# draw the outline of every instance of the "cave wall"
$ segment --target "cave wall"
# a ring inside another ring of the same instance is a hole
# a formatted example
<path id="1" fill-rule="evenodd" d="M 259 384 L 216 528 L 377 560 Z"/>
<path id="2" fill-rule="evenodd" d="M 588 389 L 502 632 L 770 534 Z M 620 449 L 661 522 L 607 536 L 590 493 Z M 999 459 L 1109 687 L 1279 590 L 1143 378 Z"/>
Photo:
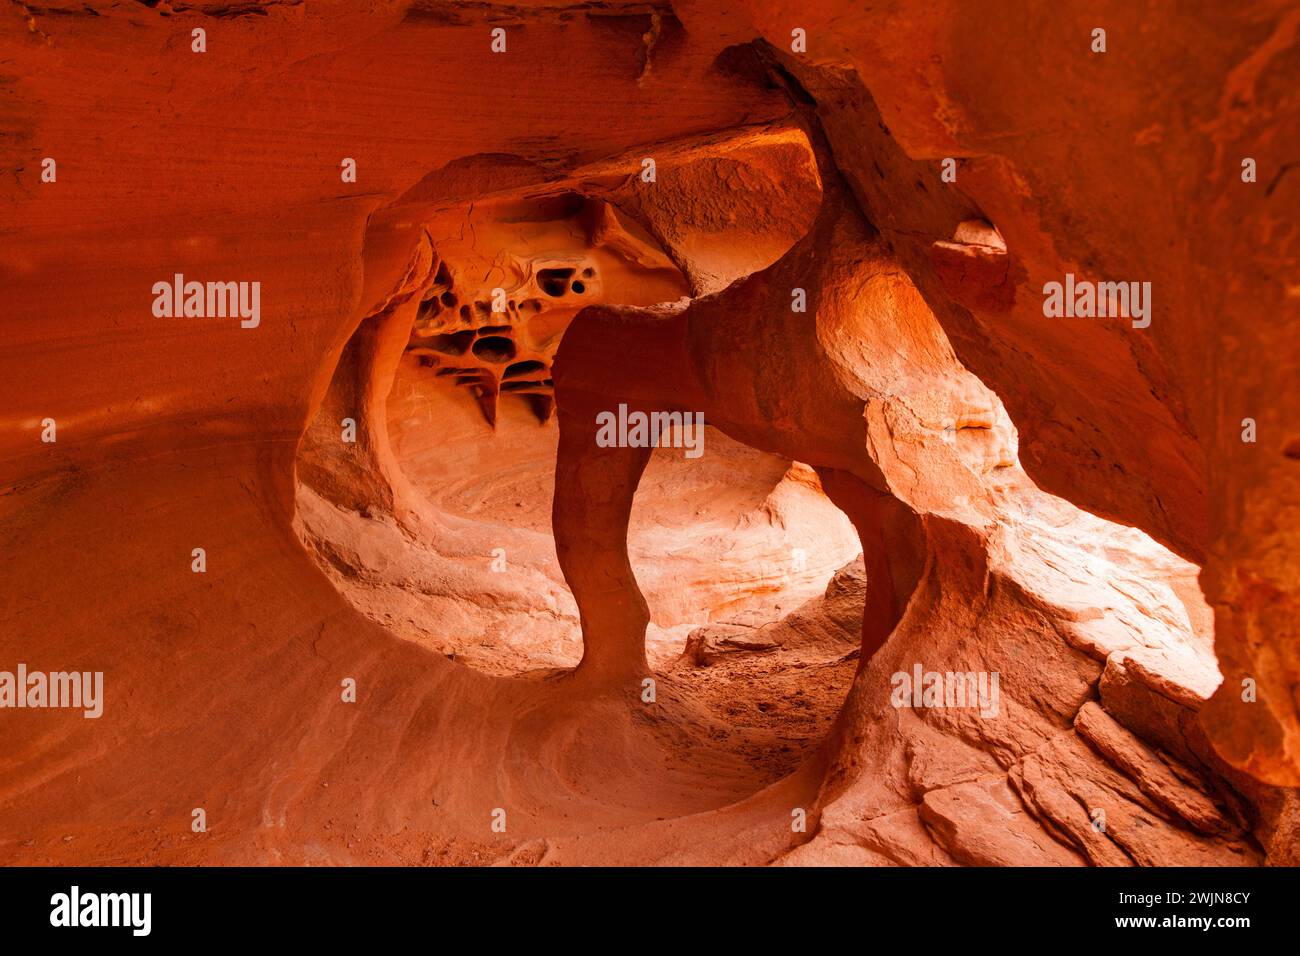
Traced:
<path id="1" fill-rule="evenodd" d="M 758 34 L 770 42 L 774 57 L 815 103 L 838 162 L 871 220 L 882 230 L 935 312 L 963 363 L 999 394 L 1021 434 L 1021 460 L 1039 485 L 1105 517 L 1139 527 L 1204 567 L 1202 583 L 1217 616 L 1216 652 L 1226 679 L 1205 714 L 1210 737 L 1230 762 L 1279 784 L 1300 784 L 1296 554 L 1300 481 L 1293 415 L 1300 393 L 1292 362 L 1300 350 L 1296 272 L 1300 189 L 1289 147 L 1300 138 L 1298 11 L 1285 1 L 1211 10 L 1178 5 L 1028 3 L 1013 16 L 992 18 L 979 5 L 886 3 L 858 14 L 831 3 L 685 3 L 676 6 L 689 32 L 712 34 L 720 50 Z M 1069 273 L 1099 281 L 1150 281 L 1154 307 L 1149 328 L 1120 320 L 1044 317 L 1042 289 Z M 962 220 L 989 220 L 1006 240 L 1011 263 L 991 272 L 944 249 Z M 792 53 L 791 30 L 806 30 L 806 53 Z M 942 182 L 940 163 L 955 158 L 956 183 Z M 1244 158 L 1257 163 L 1257 182 L 1243 182 Z M 1106 30 L 1106 52 L 1092 52 L 1095 28 Z M 1242 441 L 1247 418 L 1257 426 L 1257 441 Z"/>
<path id="2" fill-rule="evenodd" d="M 401 200 L 458 203 L 620 157 L 611 174 L 638 164 L 647 146 L 773 120 L 789 110 L 779 91 L 716 72 L 712 53 L 676 28 L 656 42 L 656 72 L 646 73 L 644 48 L 661 9 L 567 11 L 348 1 L 314 4 L 145 6 L 56 3 L 0 10 L 0 56 L 8 63 L 0 107 L 3 221 L 0 259 L 5 347 L 0 362 L 0 623 L 0 651 L 7 662 L 105 671 L 105 715 L 69 723 L 60 711 L 9 712 L 0 726 L 0 796 L 6 825 L 0 855 L 6 862 L 338 862 L 491 860 L 535 834 L 629 820 L 601 799 L 575 797 L 565 778 L 603 767 L 660 766 L 662 757 L 624 749 L 630 718 L 609 704 L 583 709 L 564 690 L 494 682 L 391 635 L 351 608 L 315 565 L 293 531 L 295 450 L 355 328 L 401 288 L 423 236 L 419 216 L 379 213 Z M 242 329 L 238 319 L 156 318 L 150 288 L 178 272 L 190 279 L 262 282 L 260 325 Z M 616 798 L 642 819 L 730 802 L 742 793 L 734 768 L 708 783 L 661 775 Z M 561 762 L 543 756 L 598 714 L 595 755 Z M 339 702 L 344 677 L 357 680 L 360 707 Z M 509 54 L 491 54 L 491 28 L 509 31 Z M 489 829 L 496 806 L 511 810 L 509 834 Z M 191 832 L 192 809 L 207 808 L 210 832 Z M 41 182 L 43 157 L 57 159 L 57 181 Z M 206 548 L 207 572 L 191 572 L 192 549 Z M 191 30 L 207 31 L 207 53 L 191 52 Z M 57 442 L 41 442 L 44 418 L 57 421 Z M 357 160 L 357 182 L 341 180 L 343 159 Z M 501 776 L 501 765 L 520 767 L 532 783 Z"/>
<path id="3" fill-rule="evenodd" d="M 616 794 L 619 812 L 569 785 L 591 767 L 659 766 L 659 752 L 624 749 L 636 722 L 604 699 L 586 712 L 554 686 L 526 690 L 470 673 L 391 636 L 352 609 L 313 565 L 293 531 L 295 451 L 356 328 L 402 289 L 423 234 L 413 209 L 556 180 L 589 166 L 618 181 L 649 152 L 786 117 L 791 97 L 811 97 L 847 183 L 941 324 L 958 358 L 1000 396 L 1020 432 L 1024 465 L 1041 486 L 1104 516 L 1136 525 L 1204 566 L 1224 686 L 1201 717 L 1217 750 L 1249 775 L 1278 784 L 1299 784 L 1296 657 L 1297 408 L 1296 235 L 1296 66 L 1300 13 L 1277 2 L 1193 14 L 1170 2 L 1140 14 L 1122 3 L 1052 18 L 1045 3 L 999 21 L 963 4 L 883 5 L 863 13 L 787 3 L 561 8 L 546 3 L 501 8 L 415 3 L 86 5 L 55 1 L 0 10 L 3 241 L 4 349 L 0 356 L 0 644 L 4 659 L 102 667 L 119 701 L 95 727 L 32 711 L 0 726 L 6 861 L 425 861 L 429 844 L 376 837 L 397 828 L 487 841 L 487 814 L 512 793 L 531 795 L 510 840 L 636 820 L 656 831 L 619 844 L 620 859 L 700 859 L 699 830 L 655 822 L 663 814 L 711 813 L 743 794 L 724 766 L 708 791 L 687 774 Z M 1043 321 L 1038 289 L 1067 272 L 1154 282 L 1156 311 L 1149 329 Z M 789 805 L 815 800 L 824 768 L 814 763 L 754 804 L 711 817 L 713 860 L 769 861 L 788 844 Z M 153 316 L 150 287 L 180 271 L 189 279 L 262 281 L 262 322 Z M 1010 253 L 1006 274 L 954 267 L 942 248 L 963 221 L 987 218 Z M 790 76 L 785 89 L 724 54 L 762 35 Z M 342 675 L 375 690 L 372 709 L 332 710 Z M 207 846 L 189 834 L 189 813 L 203 803 L 223 822 Z M 609 725 L 578 757 L 558 745 L 594 718 Z M 720 278 L 690 266 L 690 248 L 679 254 L 697 289 L 712 292 Z M 1112 46 L 1094 58 L 1087 35 L 1101 16 Z M 642 207 L 666 248 L 673 214 Z M 191 575 L 190 550 L 200 543 L 209 551 L 209 578 Z M 937 160 L 959 158 L 956 190 L 937 181 Z M 787 55 L 792 24 L 809 30 L 808 55 Z M 492 55 L 489 30 L 506 28 L 510 53 Z M 1240 157 L 1258 160 L 1259 182 L 1240 182 Z M 1242 706 L 1244 677 L 1258 681 L 1259 702 Z M 1258 443 L 1241 442 L 1243 417 L 1258 421 Z M 57 182 L 41 182 L 43 157 L 57 159 Z M 340 180 L 343 158 L 357 159 L 357 183 Z M 207 53 L 190 52 L 194 28 L 207 30 Z M 44 418 L 58 422 L 58 442 L 41 442 Z"/>
<path id="4" fill-rule="evenodd" d="M 367 218 L 457 159 L 486 154 L 505 156 L 458 180 L 449 175 L 437 186 L 446 196 L 461 188 L 469 199 L 507 182 L 505 170 L 522 168 L 524 181 L 545 179 L 547 167 L 573 168 L 648 144 L 774 118 L 787 110 L 779 94 L 714 71 L 711 52 L 679 31 L 657 48 L 659 72 L 642 77 L 636 67 L 651 14 L 569 16 L 551 10 L 438 14 L 436 6 L 344 3 L 269 5 L 255 15 L 202 4 L 171 14 L 130 3 L 78 15 L 76 4 L 54 4 L 46 17 L 6 8 L 2 43 L 16 79 L 5 104 L 6 230 L 4 277 L 9 301 L 0 460 L 9 478 L 89 464 L 104 457 L 216 440 L 296 440 L 355 324 L 398 286 L 421 232 L 414 225 L 367 236 Z M 160 320 L 151 315 L 152 285 L 179 272 L 194 280 L 261 280 L 263 323 L 253 330 L 230 321 Z M 509 52 L 493 55 L 488 19 L 512 32 Z M 39 421 L 49 416 L 62 423 L 55 448 L 39 443 Z M 41 183 L 43 157 L 58 161 L 56 183 Z M 207 53 L 190 52 L 194 28 L 207 30 Z M 341 181 L 343 159 L 357 160 L 357 182 Z M 130 258 L 108 254 L 130 242 Z"/>

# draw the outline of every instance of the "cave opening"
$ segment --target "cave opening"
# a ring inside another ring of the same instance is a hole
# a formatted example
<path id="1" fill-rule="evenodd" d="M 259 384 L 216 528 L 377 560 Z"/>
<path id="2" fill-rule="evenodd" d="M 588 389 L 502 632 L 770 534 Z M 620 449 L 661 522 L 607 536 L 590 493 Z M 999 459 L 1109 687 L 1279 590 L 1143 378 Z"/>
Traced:
<path id="1" fill-rule="evenodd" d="M 575 607 L 556 560 L 550 520 L 559 427 L 553 417 L 540 416 L 531 399 L 551 397 L 553 384 L 541 361 L 510 366 L 503 375 L 492 424 L 482 411 L 480 379 L 449 381 L 434 375 L 409 353 L 400 361 L 387 402 L 389 437 L 396 465 L 428 514 L 437 514 L 435 530 L 418 529 L 409 540 L 432 563 L 418 574 L 405 561 L 389 576 L 402 581 L 426 610 L 400 623 L 403 632 L 427 642 L 450 601 L 466 603 L 433 646 L 471 665 L 496 674 L 520 674 L 576 665 L 582 653 L 581 632 Z M 706 643 L 689 654 L 700 665 L 734 652 L 777 648 L 757 635 L 801 603 L 822 594 L 834 573 L 855 560 L 860 547 L 850 521 L 826 498 L 812 469 L 749 448 L 706 426 L 703 457 L 695 461 L 667 443 L 654 452 L 636 499 L 628 535 L 633 565 L 653 611 L 646 639 L 653 665 L 667 667 L 687 652 L 688 637 Z M 459 572 L 452 583 L 440 584 L 447 563 Z M 856 638 L 856 620 L 846 636 Z"/>
<path id="2" fill-rule="evenodd" d="M 428 224 L 430 282 L 411 292 L 410 301 L 363 321 L 347 345 L 300 455 L 299 533 L 352 605 L 394 633 L 492 676 L 548 678 L 575 667 L 584 653 L 579 613 L 555 554 L 551 511 L 559 433 L 551 368 L 566 327 L 586 304 L 634 307 L 679 302 L 763 268 L 796 241 L 809 219 L 792 210 L 758 220 L 746 259 L 734 249 L 734 227 L 709 222 L 667 239 L 604 199 L 565 194 L 480 201 L 441 213 Z M 788 774 L 824 739 L 858 666 L 864 583 L 861 545 L 852 522 L 827 496 L 814 470 L 794 460 L 755 449 L 706 425 L 698 460 L 665 441 L 652 454 L 629 521 L 629 554 L 651 610 L 645 641 L 650 668 L 703 724 L 696 730 L 713 746 L 732 751 L 752 768 L 755 788 Z M 740 144 L 742 157 L 764 175 L 764 191 L 741 198 L 772 208 L 773 180 L 787 164 L 783 137 L 777 144 Z M 338 443 L 336 423 L 361 402 L 377 427 L 351 447 Z M 798 203 L 816 194 L 810 167 L 799 165 L 804 191 L 790 191 Z M 376 363 L 390 365 L 379 386 L 361 381 Z"/>
<path id="3" fill-rule="evenodd" d="M 492 676 L 542 681 L 583 671 L 585 621 L 553 534 L 553 497 L 581 472 L 560 472 L 562 420 L 556 389 L 567 331 L 584 307 L 581 342 L 569 350 L 570 381 L 591 389 L 595 406 L 574 405 L 589 425 L 595 408 L 614 409 L 627 381 L 643 397 L 700 394 L 688 367 L 637 337 L 680 316 L 700 323 L 688 336 L 717 376 L 742 395 L 710 392 L 704 456 L 696 461 L 672 447 L 655 448 L 633 483 L 625 529 L 613 551 L 591 551 L 587 566 L 617 564 L 622 548 L 649 617 L 635 637 L 666 715 L 652 726 L 698 756 L 702 747 L 722 760 L 729 800 L 787 777 L 849 733 L 859 743 L 883 731 L 845 703 L 857 688 L 904 673 L 989 675 L 1012 701 L 1036 683 L 1044 657 L 1068 678 L 1035 693 L 1036 725 L 1065 727 L 1110 688 L 1173 684 L 1207 696 L 1217 680 L 1210 615 L 1196 584 L 1197 569 L 1135 530 L 1110 523 L 1040 491 L 1019 465 L 1017 434 L 998 397 L 959 363 L 926 301 L 838 186 L 828 193 L 804 134 L 785 130 L 767 140 L 742 139 L 728 155 L 685 153 L 661 172 L 685 190 L 740 182 L 753 216 L 691 222 L 680 203 L 617 192 L 625 178 L 611 175 L 607 192 L 516 193 L 431 209 L 405 280 L 347 341 L 299 454 L 298 533 L 351 605 L 398 636 Z M 960 282 L 1002 281 L 1008 270 L 1008 247 L 993 226 L 970 219 L 933 250 L 940 277 Z M 771 332 L 742 333 L 774 288 L 781 293 Z M 857 390 L 847 404 L 818 409 L 826 377 Z M 820 368 L 783 368 L 813 333 Z M 815 324 L 800 323 L 787 292 L 802 280 Z M 941 735 L 961 728 L 928 713 L 920 724 Z M 354 443 L 339 442 L 340 421 L 364 422 Z M 639 684 L 623 681 L 621 692 L 634 707 Z M 847 435 L 869 453 L 841 453 Z M 720 177 L 740 164 L 748 175 Z"/>

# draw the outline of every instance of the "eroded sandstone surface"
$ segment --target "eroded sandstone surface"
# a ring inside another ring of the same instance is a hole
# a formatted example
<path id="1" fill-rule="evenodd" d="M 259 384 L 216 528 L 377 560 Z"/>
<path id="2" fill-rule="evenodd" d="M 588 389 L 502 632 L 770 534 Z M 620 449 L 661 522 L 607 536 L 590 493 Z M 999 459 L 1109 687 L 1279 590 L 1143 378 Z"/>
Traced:
<path id="1" fill-rule="evenodd" d="M 0 708 L 0 861 L 7 863 L 348 864 L 1295 865 L 1300 764 L 1298 336 L 1300 13 L 1281 0 L 1222 10 L 1042 5 L 1018 18 L 991 18 L 977 6 L 678 0 L 674 3 L 46 3 L 0 9 L 3 332 L 0 407 L 0 669 L 103 672 L 103 716 L 47 707 Z M 1150 283 L 1150 321 L 1046 315 L 1043 287 L 1066 278 Z M 200 282 L 260 283 L 260 319 L 151 311 L 150 288 L 179 274 Z M 616 411 L 702 425 L 698 458 L 676 441 L 605 443 L 599 417 Z"/>

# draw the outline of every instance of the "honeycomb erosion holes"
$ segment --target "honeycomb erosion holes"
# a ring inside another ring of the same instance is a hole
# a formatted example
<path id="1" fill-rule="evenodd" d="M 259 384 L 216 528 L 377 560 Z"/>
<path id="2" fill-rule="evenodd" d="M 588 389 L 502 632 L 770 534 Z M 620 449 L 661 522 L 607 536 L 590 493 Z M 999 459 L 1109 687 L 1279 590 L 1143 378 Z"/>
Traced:
<path id="1" fill-rule="evenodd" d="M 1181 36 L 1206 29 L 1172 11 L 1148 61 L 1106 72 L 1068 37 L 1001 23 L 997 45 L 979 43 L 978 10 L 951 3 L 905 12 L 799 6 L 816 54 L 790 52 L 790 12 L 779 4 L 685 0 L 655 11 L 542 7 L 508 12 L 511 52 L 493 58 L 483 43 L 492 8 L 373 10 L 367 4 L 222 20 L 224 67 L 240 69 L 241 89 L 214 93 L 208 64 L 157 65 L 172 19 L 150 8 L 74 18 L 32 13 L 31 28 L 0 34 L 17 85 L 8 168 L 19 170 L 2 270 L 12 310 L 1 375 L 0 663 L 105 672 L 104 716 L 76 721 L 55 708 L 4 712 L 0 725 L 0 857 L 5 863 L 636 863 L 924 865 L 1252 865 L 1296 862 L 1300 735 L 1296 712 L 1296 438 L 1283 410 L 1296 405 L 1297 324 L 1230 321 L 1242 313 L 1294 316 L 1295 216 L 1300 179 L 1238 188 L 1238 154 L 1281 170 L 1280 144 L 1299 140 L 1294 87 L 1281 81 L 1300 21 L 1280 8 L 1220 12 L 1197 68 L 1167 72 Z M 1045 319 L 1038 289 L 1069 274 L 1150 280 L 1160 310 L 1149 328 L 1089 318 Z M 262 322 L 151 317 L 139 290 L 173 274 L 261 281 Z M 704 413 L 704 455 L 600 442 L 598 415 L 618 409 L 647 416 Z M 119 82 L 138 137 L 118 137 L 87 91 Z M 199 148 L 239 104 L 238 150 Z M 31 178 L 45 152 L 64 157 L 55 190 Z M 1105 14 L 1113 37 L 1142 25 L 1119 4 Z M 358 157 L 356 182 L 337 182 L 334 155 Z M 1180 166 L 1134 160 L 1134 149 L 1180 156 Z M 177 117 L 166 136 L 143 120 L 165 108 Z M 1120 98 L 1120 112 L 1052 112 Z M 268 69 L 266 42 L 293 54 Z M 1187 103 L 1205 123 L 1173 124 Z M 1247 415 L 1263 437 L 1240 440 Z M 192 831 L 196 806 L 214 825 Z"/>

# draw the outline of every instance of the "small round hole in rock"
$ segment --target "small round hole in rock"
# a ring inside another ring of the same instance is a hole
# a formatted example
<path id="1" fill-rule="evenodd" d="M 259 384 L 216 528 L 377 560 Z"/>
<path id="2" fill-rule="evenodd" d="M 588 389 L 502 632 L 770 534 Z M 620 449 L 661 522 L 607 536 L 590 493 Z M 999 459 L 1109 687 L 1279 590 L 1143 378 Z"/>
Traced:
<path id="1" fill-rule="evenodd" d="M 563 296 L 569 290 L 569 281 L 576 270 L 570 268 L 552 268 L 539 270 L 537 274 L 538 284 L 547 295 L 558 298 Z"/>

